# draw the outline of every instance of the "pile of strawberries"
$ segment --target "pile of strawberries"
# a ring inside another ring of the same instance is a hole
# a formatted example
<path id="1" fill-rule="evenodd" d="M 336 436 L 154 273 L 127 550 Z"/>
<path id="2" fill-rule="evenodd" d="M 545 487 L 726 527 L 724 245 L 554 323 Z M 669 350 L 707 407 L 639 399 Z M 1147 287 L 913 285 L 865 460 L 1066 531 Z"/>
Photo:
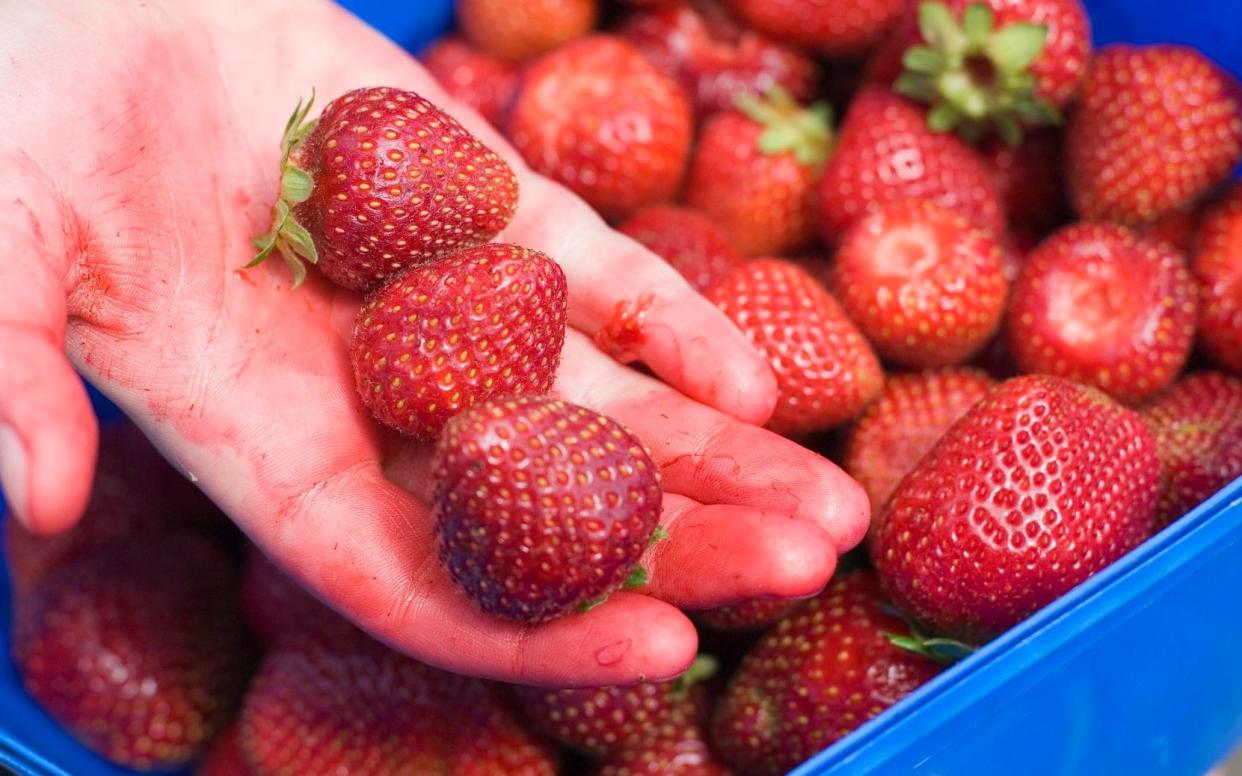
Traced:
<path id="1" fill-rule="evenodd" d="M 727 671 L 706 655 L 677 681 L 592 689 L 514 688 L 444 673 L 387 650 L 321 605 L 251 547 L 240 583 L 237 541 L 215 512 L 166 472 L 156 487 L 134 487 L 155 452 L 125 426 L 109 441 L 87 519 L 67 536 L 40 541 L 9 523 L 8 558 L 15 577 L 14 652 L 30 692 L 89 746 L 118 762 L 141 767 L 179 766 L 215 740 L 206 774 L 390 773 L 547 774 L 586 756 L 597 774 L 778 774 L 809 758 L 972 651 L 1119 558 L 1242 474 L 1242 187 L 1228 182 L 1242 155 L 1242 86 L 1198 52 L 1179 46 L 1093 48 L 1081 0 L 625 0 L 458 0 L 459 35 L 436 42 L 423 60 L 445 89 L 501 129 L 531 168 L 575 191 L 614 227 L 661 256 L 729 317 L 773 367 L 781 396 L 767 427 L 832 456 L 867 489 L 874 517 L 864 550 L 813 600 L 750 600 L 695 614 L 708 644 L 739 655 Z M 434 509 L 441 561 L 463 592 L 487 613 L 531 623 L 568 616 L 646 578 L 638 558 L 660 536 L 660 475 L 644 443 L 612 418 L 549 397 L 566 332 L 567 280 L 553 256 L 492 241 L 518 209 L 518 177 L 502 157 L 421 95 L 381 86 L 340 95 L 316 119 L 300 104 L 284 131 L 279 202 L 256 259 L 281 254 L 300 283 L 311 263 L 331 282 L 366 295 L 350 345 L 358 393 L 378 422 L 418 440 L 436 440 Z"/>

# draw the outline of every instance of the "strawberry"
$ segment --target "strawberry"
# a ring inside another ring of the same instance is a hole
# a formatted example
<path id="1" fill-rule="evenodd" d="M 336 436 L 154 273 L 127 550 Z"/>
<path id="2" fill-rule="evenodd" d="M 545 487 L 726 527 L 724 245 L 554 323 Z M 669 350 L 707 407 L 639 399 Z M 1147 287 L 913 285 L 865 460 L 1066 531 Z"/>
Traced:
<path id="1" fill-rule="evenodd" d="M 1016 229 L 1040 232 L 1060 226 L 1068 217 L 1069 207 L 1065 198 L 1060 167 L 1061 163 L 1061 134 L 1047 130 L 1039 130 L 1027 134 L 1021 144 L 1016 147 L 997 138 L 987 141 L 980 150 L 980 155 L 998 192 L 1011 225 Z"/>
<path id="2" fill-rule="evenodd" d="M 295 287 L 306 276 L 303 261 L 315 264 L 329 280 L 353 291 L 370 289 L 404 268 L 432 261 L 450 252 L 487 242 L 509 223 L 517 206 L 517 179 L 507 163 L 442 110 L 415 93 L 384 86 L 352 90 L 328 104 L 317 120 L 306 120 L 314 98 L 294 110 L 283 135 L 281 188 L 270 231 L 254 240 L 259 251 L 250 267 L 278 251 L 292 270 Z"/>
<path id="3" fill-rule="evenodd" d="M 1242 380 L 1212 371 L 1188 376 L 1175 384 L 1169 391 L 1144 409 L 1143 416 L 1155 435 L 1158 452 L 1164 468 L 1165 486 L 1161 497 L 1157 525 L 1162 526 L 1179 518 L 1235 479 L 1242 476 Z"/>
<path id="4" fill-rule="evenodd" d="M 1236 185 L 1223 202 L 1205 214 L 1197 248 L 1194 255 L 1193 270 L 1199 286 L 1201 303 L 1199 325 L 1200 345 L 1213 361 L 1234 374 L 1242 376 L 1242 185 Z"/>
<path id="5" fill-rule="evenodd" d="M 564 689 L 517 686 L 515 692 L 526 717 L 537 729 L 560 743 L 599 758 L 614 757 L 628 751 L 644 751 L 656 742 L 702 742 L 709 706 L 708 685 L 704 683 L 716 670 L 715 660 L 700 656 L 686 673 L 676 679 L 664 682 L 579 689 Z"/>
<path id="6" fill-rule="evenodd" d="M 873 573 L 857 571 L 838 576 L 824 592 L 799 608 L 769 631 L 745 658 L 715 708 L 711 722 L 712 740 L 724 761 L 738 771 L 757 776 L 783 774 L 842 737 L 935 676 L 941 668 L 936 662 L 894 646 L 887 636 L 910 632 L 905 622 L 886 611 Z"/>
<path id="7" fill-rule="evenodd" d="M 706 742 L 698 738 L 679 741 L 658 741 L 641 748 L 627 751 L 606 760 L 594 772 L 595 776 L 730 776 L 730 772 L 711 752 Z"/>
<path id="8" fill-rule="evenodd" d="M 794 253 L 810 245 L 815 235 L 815 193 L 820 174 L 831 145 L 830 112 L 825 103 L 802 109 L 784 90 L 774 89 L 763 99 L 745 97 L 738 99 L 739 112 L 720 113 L 708 119 L 702 127 L 690 166 L 686 188 L 686 204 L 703 212 L 716 221 L 743 252 L 753 256 Z"/>
<path id="9" fill-rule="evenodd" d="M 782 434 L 799 435 L 832 428 L 857 414 L 880 392 L 884 377 L 878 359 L 856 326 L 850 321 L 833 297 L 804 269 L 786 260 L 762 257 L 734 271 L 709 291 L 708 298 L 727 315 L 771 365 L 778 380 L 779 397 L 777 407 L 766 427 Z"/>
<path id="10" fill-rule="evenodd" d="M 879 397 L 849 429 L 842 467 L 863 486 L 870 498 L 873 516 L 877 518 L 900 480 L 911 471 L 949 428 L 994 387 L 995 381 L 979 370 L 962 368 L 903 374 L 891 377 Z"/>
<path id="11" fill-rule="evenodd" d="M 780 41 L 800 46 L 836 58 L 856 58 L 865 55 L 878 43 L 906 9 L 907 0 L 727 0 L 730 7 L 748 24 Z"/>
<path id="12" fill-rule="evenodd" d="M 905 611 L 937 632 L 966 640 L 984 640 L 1012 626 L 1134 548 L 1152 533 L 1160 483 L 1160 467 L 1154 438 L 1137 415 L 1093 389 L 1056 377 L 1041 375 L 1015 378 L 1002 383 L 961 418 L 896 488 L 875 526 L 870 553 L 886 593 Z"/>
<path id="13" fill-rule="evenodd" d="M 969 139 L 979 138 L 987 128 L 995 128 L 1002 138 L 1015 146 L 1021 141 L 1025 124 L 1061 123 L 1060 109 L 1068 103 L 1083 79 L 1091 46 L 1089 21 L 1080 0 L 949 0 L 945 2 L 921 2 L 918 8 L 917 25 L 904 28 L 912 35 L 901 49 L 905 72 L 892 83 L 898 92 L 932 105 L 926 120 L 935 131 L 957 130 Z"/>
<path id="14" fill-rule="evenodd" d="M 771 626 L 798 606 L 799 601 L 784 599 L 751 599 L 732 605 L 723 606 L 694 612 L 695 619 L 707 627 L 723 631 L 742 631 L 761 630 Z"/>
<path id="15" fill-rule="evenodd" d="M 656 529 L 662 502 L 659 470 L 641 441 L 613 419 L 572 404 L 548 398 L 512 397 L 480 403 L 450 420 L 436 448 L 434 503 L 441 558 L 454 580 L 487 612 L 529 623 L 555 618 L 607 595 L 622 585 L 640 584 L 645 575 L 636 565 Z"/>
<path id="16" fill-rule="evenodd" d="M 240 602 L 243 616 L 251 631 L 266 645 L 270 646 L 286 633 L 304 631 L 325 635 L 331 635 L 353 630 L 354 626 L 309 593 L 270 560 L 256 546 L 251 545 L 248 551 L 245 572 L 241 583 Z"/>
<path id="17" fill-rule="evenodd" d="M 195 758 L 226 721 L 243 688 L 248 660 L 244 631 L 236 607 L 236 587 L 228 557 L 215 541 L 183 531 L 152 539 L 139 538 L 53 570 L 14 603 L 13 655 L 27 691 L 55 718 L 89 748 L 117 764 L 142 769 L 176 768 Z"/>
<path id="18" fill-rule="evenodd" d="M 652 205 L 639 210 L 618 227 L 619 231 L 636 240 L 664 259 L 675 269 L 698 291 L 704 291 L 746 260 L 733 245 L 718 226 L 708 218 L 692 210 L 670 205 Z"/>
<path id="19" fill-rule="evenodd" d="M 1115 45 L 1102 49 L 1091 62 L 1075 108 L 1070 115 L 1065 147 L 1065 160 L 1070 198 L 1077 212 L 1085 219 L 1133 223 L 1149 221 L 1188 205 L 1226 178 L 1242 157 L 1242 109 L 1237 82 L 1200 53 L 1187 47 L 1164 45 L 1141 47 Z"/>
<path id="20" fill-rule="evenodd" d="M 777 85 L 801 101 L 814 97 L 818 73 L 817 63 L 795 49 L 775 42 L 760 33 L 741 25 L 715 0 L 678 0 L 672 3 L 633 13 L 617 27 L 616 32 L 634 45 L 657 67 L 680 82 L 700 116 L 734 108 L 737 97 L 761 95 Z"/>
<path id="21" fill-rule="evenodd" d="M 457 25 L 463 36 L 474 45 L 493 56 L 513 61 L 522 61 L 550 51 L 587 34 L 594 28 L 598 13 L 597 0 L 457 0 L 455 5 Z"/>
<path id="22" fill-rule="evenodd" d="M 1053 374 L 1095 386 L 1126 403 L 1139 402 L 1160 392 L 1177 377 L 1188 357 L 1193 341 L 1196 316 L 1195 285 L 1180 256 L 1167 244 L 1143 240 L 1122 226 L 1102 224 L 1074 224 L 1056 233 L 1027 257 L 1012 294 L 1007 323 L 1010 349 L 1023 372 Z"/>
<path id="23" fill-rule="evenodd" d="M 351 348 L 357 391 L 376 418 L 392 428 L 420 438 L 433 439 L 449 419 L 462 410 L 495 395 L 546 393 L 555 378 L 565 334 L 567 311 L 566 279 L 560 267 L 544 254 L 513 245 L 488 244 L 459 252 L 434 265 L 417 266 L 394 278 L 372 295 L 359 311 Z"/>
<path id="24" fill-rule="evenodd" d="M 237 725 L 233 723 L 215 737 L 207 754 L 196 770 L 196 776 L 253 776 L 253 772 L 244 759 L 239 743 Z"/>
<path id="25" fill-rule="evenodd" d="M 1200 213 L 1197 208 L 1186 207 L 1170 211 L 1152 221 L 1134 225 L 1130 228 L 1138 235 L 1147 239 L 1164 241 L 1180 253 L 1188 256 L 1193 253 L 1197 243 L 1200 226 Z"/>
<path id="26" fill-rule="evenodd" d="M 556 760 L 546 747 L 524 732 L 505 703 L 499 686 L 482 680 L 446 673 L 408 658 L 355 631 L 348 637 L 325 641 L 301 632 L 285 636 L 268 652 L 247 695 L 238 725 L 242 752 L 255 771 L 266 776 L 299 776 L 303 774 L 424 774 L 550 776 L 556 772 Z"/>
<path id="27" fill-rule="evenodd" d="M 820 231 L 826 243 L 835 245 L 842 233 L 862 216 L 888 202 L 901 199 L 928 199 L 963 215 L 996 234 L 1004 232 L 1004 219 L 998 192 L 983 161 L 969 146 L 953 135 L 934 133 L 927 127 L 922 112 L 913 103 L 884 89 L 872 87 L 862 90 L 849 109 L 839 133 L 837 146 L 825 167 L 820 190 Z"/>
<path id="28" fill-rule="evenodd" d="M 101 426 L 97 466 L 90 499 L 82 519 L 69 530 L 53 536 L 42 536 L 31 533 L 14 520 L 5 521 L 5 554 L 12 584 L 18 593 L 25 591 L 52 569 L 76 562 L 88 556 L 128 542 L 135 537 L 160 534 L 175 528 L 189 528 L 211 534 L 226 535 L 232 525 L 200 491 L 164 460 L 139 429 L 126 419 Z"/>
<path id="29" fill-rule="evenodd" d="M 519 76 L 518 68 L 509 63 L 486 54 L 455 36 L 450 35 L 437 40 L 420 57 L 423 64 L 449 95 L 474 109 L 495 126 L 502 126 L 505 116 L 518 88 Z"/>
<path id="30" fill-rule="evenodd" d="M 845 235 L 829 272 L 828 287 L 882 358 L 904 366 L 930 367 L 961 363 L 984 347 L 1001 323 L 1008 289 L 1001 248 L 994 238 L 962 216 L 927 200 L 906 200 L 886 204 L 858 221 Z"/>
<path id="31" fill-rule="evenodd" d="M 643 205 L 671 199 L 681 183 L 693 133 L 691 105 L 677 83 L 646 60 L 638 50 L 618 38 L 600 35 L 574 42 L 536 61 L 527 70 L 507 127 L 513 144 L 533 169 L 566 185 L 609 220 L 619 220 Z"/>

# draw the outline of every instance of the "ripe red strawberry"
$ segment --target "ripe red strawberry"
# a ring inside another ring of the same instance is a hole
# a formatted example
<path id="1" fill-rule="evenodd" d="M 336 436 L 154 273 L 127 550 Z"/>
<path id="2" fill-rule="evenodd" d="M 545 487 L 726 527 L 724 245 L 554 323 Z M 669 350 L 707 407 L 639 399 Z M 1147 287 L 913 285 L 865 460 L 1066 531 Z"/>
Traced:
<path id="1" fill-rule="evenodd" d="M 686 202 L 716 221 L 743 252 L 753 256 L 794 253 L 808 246 L 815 237 L 815 190 L 831 145 L 830 114 L 825 103 L 803 109 L 784 91 L 774 90 L 765 99 L 743 98 L 738 102 L 740 112 L 719 113 L 704 122 L 690 166 L 686 188 Z"/>
<path id="2" fill-rule="evenodd" d="M 1065 148 L 1069 195 L 1076 210 L 1083 218 L 1134 223 L 1152 220 L 1187 205 L 1225 179 L 1242 157 L 1242 103 L 1237 82 L 1197 51 L 1186 47 L 1165 45 L 1141 47 L 1114 45 L 1101 50 L 1093 59 L 1068 126 Z"/>
<path id="3" fill-rule="evenodd" d="M 415 93 L 385 86 L 351 90 L 327 105 L 317 120 L 306 121 L 312 102 L 297 106 L 282 139 L 282 183 L 271 230 L 254 240 L 259 252 L 251 266 L 278 250 L 293 272 L 295 286 L 306 275 L 302 260 L 315 264 L 329 280 L 351 290 L 368 290 L 406 267 L 429 262 L 453 251 L 487 242 L 509 223 L 517 206 L 517 179 L 507 163 L 443 111 Z"/>
<path id="4" fill-rule="evenodd" d="M 1159 455 L 1164 467 L 1165 485 L 1161 496 L 1157 525 L 1161 527 L 1179 518 L 1242 474 L 1242 380 L 1212 371 L 1188 376 L 1177 383 L 1165 394 L 1144 409 L 1143 416 L 1155 435 Z"/>
<path id="5" fill-rule="evenodd" d="M 1188 357 L 1193 341 L 1196 316 L 1195 285 L 1180 256 L 1167 244 L 1140 239 L 1124 227 L 1104 224 L 1074 224 L 1056 233 L 1028 256 L 1012 292 L 1007 325 L 1011 351 L 1023 372 L 1053 374 L 1095 386 L 1124 402 L 1137 403 L 1160 392 L 1177 377 Z"/>
<path id="6" fill-rule="evenodd" d="M 497 395 L 546 393 L 555 378 L 565 334 L 567 311 L 567 293 L 564 272 L 543 253 L 511 245 L 489 244 L 459 252 L 434 265 L 413 267 L 378 290 L 359 311 L 351 348 L 357 391 L 376 418 L 390 427 L 420 438 L 433 439 L 455 413 Z"/>
<path id="7" fill-rule="evenodd" d="M 303 634 L 287 635 L 267 654 L 246 698 L 238 726 L 243 754 L 256 772 L 265 776 L 300 776 L 304 774 L 423 774 L 552 776 L 556 771 L 556 760 L 546 747 L 525 733 L 507 706 L 498 685 L 441 671 L 394 652 L 355 630 L 351 638 L 326 641 Z"/>
<path id="8" fill-rule="evenodd" d="M 881 390 L 884 376 L 874 352 L 831 295 L 803 268 L 782 259 L 762 258 L 736 270 L 710 290 L 707 297 L 721 309 L 768 360 L 778 378 L 779 398 L 776 410 L 766 426 L 773 431 L 794 436 L 832 428 L 859 413 Z"/>
<path id="9" fill-rule="evenodd" d="M 934 677 L 941 668 L 936 662 L 894 646 L 886 634 L 908 634 L 909 628 L 901 619 L 886 612 L 874 574 L 863 570 L 838 576 L 823 593 L 780 622 L 760 640 L 735 673 L 712 715 L 712 741 L 724 761 L 739 771 L 757 776 L 782 774 L 811 757 Z"/>
<path id="10" fill-rule="evenodd" d="M 206 756 L 195 772 L 196 776 L 253 776 L 253 772 L 244 759 L 239 743 L 237 725 L 232 723 L 215 737 Z"/>
<path id="11" fill-rule="evenodd" d="M 700 657 L 682 677 L 664 682 L 579 689 L 563 689 L 517 686 L 515 692 L 527 719 L 540 731 L 559 742 L 599 758 L 614 757 L 628 751 L 643 751 L 656 742 L 694 742 L 703 740 L 709 705 L 708 685 L 704 683 L 716 670 L 715 660 Z"/>
<path id="12" fill-rule="evenodd" d="M 21 594 L 54 568 L 76 562 L 90 555 L 125 543 L 136 537 L 160 534 L 174 528 L 189 528 L 211 534 L 223 534 L 231 530 L 231 524 L 197 488 L 165 461 L 137 427 L 126 419 L 101 426 L 97 466 L 90 499 L 82 519 L 71 530 L 51 536 L 34 535 L 14 520 L 5 521 L 5 551 L 10 578 L 15 590 Z"/>
<path id="13" fill-rule="evenodd" d="M 594 772 L 595 776 L 730 776 L 731 771 L 721 763 L 710 750 L 706 742 L 698 738 L 681 741 L 659 741 L 642 748 L 628 751 L 606 760 Z"/>
<path id="14" fill-rule="evenodd" d="M 829 272 L 829 288 L 882 358 L 904 366 L 929 367 L 959 363 L 971 357 L 985 345 L 1001 324 L 1008 289 L 1001 248 L 994 238 L 962 216 L 926 200 L 907 200 L 887 204 L 859 220 L 845 235 Z"/>
<path id="15" fill-rule="evenodd" d="M 870 553 L 887 595 L 902 609 L 937 632 L 966 640 L 985 640 L 1022 620 L 1128 552 L 1152 533 L 1160 484 L 1160 467 L 1154 438 L 1137 415 L 1095 390 L 1054 376 L 1022 376 L 1002 383 L 958 421 L 898 485 L 875 527 Z"/>
<path id="16" fill-rule="evenodd" d="M 1242 184 L 1233 188 L 1225 200 L 1205 215 L 1193 264 L 1193 271 L 1199 286 L 1201 303 L 1199 325 L 1200 345 L 1213 361 L 1232 373 L 1242 376 Z"/>
<path id="17" fill-rule="evenodd" d="M 445 428 L 435 452 L 435 510 L 441 557 L 453 578 L 485 612 L 527 622 L 538 622 L 560 616 L 629 584 L 642 583 L 636 565 L 656 529 L 662 502 L 659 471 L 642 442 L 613 419 L 572 404 L 548 398 L 511 397 L 483 402 L 453 418 Z"/>
<path id="18" fill-rule="evenodd" d="M 820 193 L 820 227 L 825 243 L 835 244 L 847 228 L 867 213 L 886 203 L 902 199 L 928 199 L 957 212 L 996 234 L 1004 232 L 1004 218 L 999 195 L 982 159 L 957 136 L 933 133 L 927 126 L 922 112 L 916 105 L 884 89 L 873 87 L 864 89 L 854 100 L 841 128 L 837 145 L 824 170 Z"/>
<path id="19" fill-rule="evenodd" d="M 250 545 L 240 595 L 242 614 L 251 631 L 266 645 L 270 646 L 287 633 L 304 631 L 329 637 L 355 629 L 353 625 L 310 594 L 278 567 L 258 548 Z"/>
<path id="20" fill-rule="evenodd" d="M 693 612 L 695 619 L 705 626 L 722 631 L 744 631 L 761 630 L 771 626 L 798 606 L 800 601 L 784 599 L 752 599 L 735 604 Z"/>
<path id="21" fill-rule="evenodd" d="M 951 0 L 918 4 L 917 24 L 903 25 L 906 45 L 886 45 L 882 55 L 891 58 L 897 51 L 906 72 L 893 81 L 891 59 L 873 67 L 873 74 L 885 74 L 898 92 L 932 105 L 927 123 L 938 131 L 958 130 L 967 137 L 977 137 L 990 127 L 1015 146 L 1022 138 L 1024 125 L 1060 123 L 1060 112 L 1077 90 L 1083 77 L 1091 47 L 1090 23 L 1080 0 Z"/>
<path id="22" fill-rule="evenodd" d="M 678 0 L 668 4 L 633 13 L 617 27 L 616 33 L 631 42 L 655 65 L 682 84 L 700 116 L 733 108 L 741 95 L 759 96 L 778 85 L 799 100 L 814 98 L 819 69 L 814 61 L 796 49 L 775 42 L 760 33 L 741 25 L 715 0 Z"/>
<path id="23" fill-rule="evenodd" d="M 870 497 L 873 518 L 878 519 L 883 507 L 902 478 L 917 465 L 949 428 L 994 387 L 995 383 L 987 374 L 975 369 L 953 368 L 941 370 L 904 374 L 891 377 L 879 397 L 849 429 L 842 467 L 862 485 Z"/>
<path id="24" fill-rule="evenodd" d="M 671 199 L 681 183 L 693 133 L 691 105 L 677 83 L 646 60 L 638 50 L 616 37 L 600 35 L 574 42 L 536 61 L 527 70 L 507 127 L 512 142 L 533 169 L 566 185 L 609 220 L 621 219 L 642 205 Z"/>
<path id="25" fill-rule="evenodd" d="M 1029 132 L 1017 148 L 998 138 L 990 139 L 979 151 L 999 194 L 1010 223 L 1014 228 L 1043 232 L 1061 225 L 1069 216 L 1069 206 L 1065 198 L 1061 172 L 1061 137 L 1059 133 L 1047 130 Z"/>
<path id="26" fill-rule="evenodd" d="M 457 25 L 464 37 L 476 46 L 494 56 L 509 60 L 520 61 L 545 53 L 587 34 L 594 28 L 598 13 L 597 0 L 457 0 L 455 5 Z"/>
<path id="27" fill-rule="evenodd" d="M 620 225 L 618 230 L 639 242 L 664 259 L 675 269 L 698 291 L 704 291 L 745 261 L 745 257 L 737 250 L 717 225 L 702 214 L 688 209 L 670 205 L 652 205 L 641 209 Z"/>
<path id="28" fill-rule="evenodd" d="M 1192 255 L 1198 240 L 1200 214 L 1197 208 L 1187 207 L 1165 213 L 1156 220 L 1135 225 L 1131 227 L 1136 234 L 1147 239 L 1160 240 L 1170 245 L 1186 256 Z"/>
<path id="29" fill-rule="evenodd" d="M 176 768 L 195 758 L 223 725 L 243 689 L 249 657 L 236 604 L 236 585 L 227 555 L 213 540 L 181 531 L 153 539 L 137 539 L 53 570 L 14 604 L 13 655 L 27 691 L 83 744 L 115 763 L 142 769 Z"/>
<path id="30" fill-rule="evenodd" d="M 808 48 L 835 58 L 856 58 L 868 54 L 907 9 L 907 0 L 727 0 L 731 8 L 750 25 L 780 41 Z"/>
<path id="31" fill-rule="evenodd" d="M 473 108 L 495 126 L 501 126 L 518 88 L 519 74 L 517 67 L 474 48 L 459 38 L 451 35 L 437 40 L 420 57 L 423 64 L 442 86 L 448 94 Z"/>

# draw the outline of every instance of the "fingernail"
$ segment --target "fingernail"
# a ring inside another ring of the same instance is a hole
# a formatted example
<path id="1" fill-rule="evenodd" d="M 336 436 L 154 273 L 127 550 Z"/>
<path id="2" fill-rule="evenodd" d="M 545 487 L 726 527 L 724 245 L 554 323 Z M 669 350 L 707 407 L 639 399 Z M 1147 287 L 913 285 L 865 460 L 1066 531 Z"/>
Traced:
<path id="1" fill-rule="evenodd" d="M 7 425 L 0 425 L 0 488 L 11 512 L 25 527 L 29 528 L 27 513 L 28 465 L 26 453 L 15 431 Z"/>

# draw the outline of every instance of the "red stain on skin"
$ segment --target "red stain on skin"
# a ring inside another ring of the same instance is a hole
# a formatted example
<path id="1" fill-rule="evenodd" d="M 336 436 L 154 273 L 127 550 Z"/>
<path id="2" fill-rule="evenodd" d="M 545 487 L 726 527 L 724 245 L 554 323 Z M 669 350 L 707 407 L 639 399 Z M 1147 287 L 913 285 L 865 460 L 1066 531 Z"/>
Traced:
<path id="1" fill-rule="evenodd" d="M 622 301 L 617 303 L 613 318 L 596 334 L 594 340 L 597 347 L 621 363 L 628 363 L 639 359 L 636 349 L 647 343 L 647 335 L 644 329 L 644 320 L 654 301 L 654 295 L 647 294 L 634 301 Z"/>
<path id="2" fill-rule="evenodd" d="M 249 194 L 244 189 L 238 189 L 235 194 L 235 202 L 239 207 L 243 208 L 249 205 L 252 200 Z"/>

